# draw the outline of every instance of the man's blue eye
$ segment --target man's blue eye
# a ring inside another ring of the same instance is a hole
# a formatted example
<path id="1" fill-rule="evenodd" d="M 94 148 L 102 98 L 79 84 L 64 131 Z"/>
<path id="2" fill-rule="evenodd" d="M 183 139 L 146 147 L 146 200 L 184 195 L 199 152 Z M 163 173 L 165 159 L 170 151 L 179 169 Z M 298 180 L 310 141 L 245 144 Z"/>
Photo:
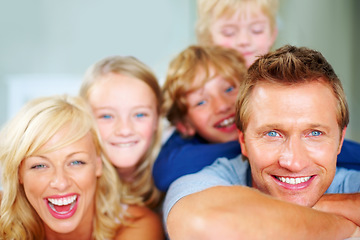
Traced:
<path id="1" fill-rule="evenodd" d="M 232 86 L 228 88 L 224 91 L 227 93 L 233 91 L 235 88 Z"/>
<path id="2" fill-rule="evenodd" d="M 280 135 L 275 131 L 271 131 L 266 134 L 271 137 L 276 137 Z"/>
<path id="3" fill-rule="evenodd" d="M 310 135 L 315 136 L 320 136 L 322 133 L 319 131 L 312 131 L 310 134 Z"/>

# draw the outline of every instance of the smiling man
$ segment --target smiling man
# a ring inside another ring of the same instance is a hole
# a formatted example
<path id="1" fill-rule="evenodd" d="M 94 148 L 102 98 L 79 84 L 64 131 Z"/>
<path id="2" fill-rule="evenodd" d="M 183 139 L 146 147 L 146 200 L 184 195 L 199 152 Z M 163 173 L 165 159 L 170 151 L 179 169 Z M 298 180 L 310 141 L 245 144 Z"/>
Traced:
<path id="1" fill-rule="evenodd" d="M 330 239 L 342 239 L 353 236 L 359 236 L 360 214 L 360 172 L 336 167 L 337 156 L 340 152 L 349 120 L 349 114 L 346 99 L 341 83 L 331 66 L 319 52 L 310 49 L 285 46 L 260 58 L 250 67 L 246 80 L 240 89 L 236 107 L 236 123 L 239 130 L 239 138 L 242 154 L 234 159 L 219 159 L 210 166 L 197 173 L 181 177 L 171 185 L 164 204 L 164 218 L 171 239 Z"/>

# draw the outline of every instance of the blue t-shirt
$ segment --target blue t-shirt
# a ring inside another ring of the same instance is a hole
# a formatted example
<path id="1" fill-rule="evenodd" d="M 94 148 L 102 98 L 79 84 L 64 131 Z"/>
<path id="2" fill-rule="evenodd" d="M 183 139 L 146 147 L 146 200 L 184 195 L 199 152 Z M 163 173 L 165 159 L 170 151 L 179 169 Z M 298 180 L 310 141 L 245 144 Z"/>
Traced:
<path id="1" fill-rule="evenodd" d="M 240 145 L 237 140 L 225 143 L 213 144 L 208 142 L 196 134 L 193 138 L 183 138 L 176 130 L 163 146 L 153 166 L 153 176 L 157 188 L 164 192 L 166 192 L 173 181 L 184 175 L 194 173 L 199 171 L 206 166 L 210 165 L 217 159 L 223 157 L 230 159 L 234 158 L 241 153 Z M 338 156 L 337 166 L 352 169 L 360 170 L 360 144 L 349 140 L 345 140 L 341 152 Z"/>
<path id="2" fill-rule="evenodd" d="M 173 205 L 184 196 L 204 190 L 211 187 L 220 186 L 242 185 L 251 187 L 251 173 L 249 163 L 241 159 L 241 154 L 235 158 L 231 159 L 223 158 L 218 159 L 211 165 L 196 173 L 183 176 L 172 183 L 166 195 L 163 207 L 164 221 L 165 223 L 169 212 Z M 360 171 L 342 168 L 338 168 L 332 183 L 326 192 L 327 193 L 349 193 L 360 192 Z"/>

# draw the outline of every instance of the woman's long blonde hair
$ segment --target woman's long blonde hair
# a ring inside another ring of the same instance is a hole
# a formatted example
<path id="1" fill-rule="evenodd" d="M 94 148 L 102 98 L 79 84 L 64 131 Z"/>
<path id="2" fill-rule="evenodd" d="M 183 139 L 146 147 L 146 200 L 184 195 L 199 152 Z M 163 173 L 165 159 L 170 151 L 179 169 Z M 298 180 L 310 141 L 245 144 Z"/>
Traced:
<path id="1" fill-rule="evenodd" d="M 126 214 L 120 203 L 127 204 L 137 201 L 133 199 L 122 197 L 122 185 L 115 169 L 104 153 L 98 129 L 87 104 L 79 97 L 57 96 L 34 99 L 27 103 L 15 117 L 3 129 L 0 134 L 0 158 L 2 173 L 3 194 L 0 207 L 0 239 L 44 239 L 45 235 L 42 221 L 27 199 L 22 185 L 19 181 L 19 168 L 22 161 L 26 158 L 37 153 L 41 147 L 59 131 L 65 127 L 69 128 L 69 133 L 62 139 L 50 151 L 62 148 L 79 140 L 89 133 L 93 138 L 97 153 L 101 156 L 103 168 L 102 175 L 98 177 L 95 195 L 96 209 L 93 222 L 93 239 L 112 239 L 119 228 L 124 222 L 123 218 Z"/>
<path id="2" fill-rule="evenodd" d="M 153 180 L 152 173 L 153 164 L 157 157 L 161 146 L 161 123 L 160 118 L 161 114 L 162 94 L 157 79 L 149 67 L 134 57 L 128 56 L 111 56 L 101 60 L 89 67 L 85 74 L 80 90 L 80 94 L 85 100 L 89 101 L 89 97 L 93 88 L 98 82 L 102 81 L 103 77 L 108 74 L 111 73 L 121 74 L 135 78 L 147 84 L 152 90 L 156 97 L 157 102 L 156 107 L 159 118 L 157 127 L 150 146 L 144 155 L 140 160 L 137 166 L 134 175 L 134 181 L 130 182 L 124 182 L 127 186 L 127 193 L 131 196 L 137 197 L 143 201 L 145 205 L 151 208 L 157 207 L 162 198 L 162 194 L 156 187 Z"/>

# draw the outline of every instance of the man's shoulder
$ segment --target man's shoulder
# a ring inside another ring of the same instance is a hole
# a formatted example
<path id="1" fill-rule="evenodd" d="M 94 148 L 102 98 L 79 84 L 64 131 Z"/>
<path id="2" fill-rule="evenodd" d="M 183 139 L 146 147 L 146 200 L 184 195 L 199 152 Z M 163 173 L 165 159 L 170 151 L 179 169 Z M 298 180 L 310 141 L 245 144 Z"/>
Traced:
<path id="1" fill-rule="evenodd" d="M 349 193 L 360 192 L 360 171 L 351 169 L 348 169 L 339 167 L 336 169 L 336 173 L 332 182 L 330 186 L 326 192 L 329 193 Z"/>

